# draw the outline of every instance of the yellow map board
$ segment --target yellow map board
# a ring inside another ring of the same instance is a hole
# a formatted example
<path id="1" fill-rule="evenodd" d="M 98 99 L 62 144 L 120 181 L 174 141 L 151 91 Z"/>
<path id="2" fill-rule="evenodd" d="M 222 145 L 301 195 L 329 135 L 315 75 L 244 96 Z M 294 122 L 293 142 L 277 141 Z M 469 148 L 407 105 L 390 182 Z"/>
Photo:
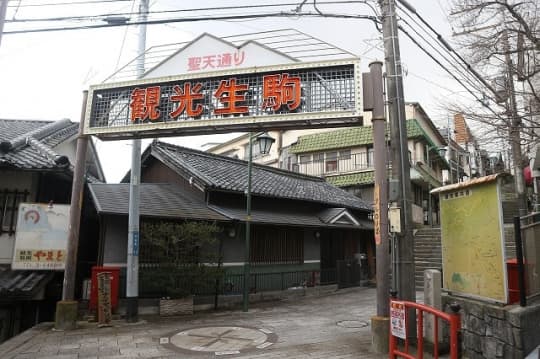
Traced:
<path id="1" fill-rule="evenodd" d="M 503 303 L 507 303 L 507 286 L 504 256 L 504 236 L 501 203 L 499 197 L 498 180 L 490 182 L 471 185 L 440 192 L 442 246 L 443 266 L 443 287 L 449 291 L 469 296 L 489 299 Z"/>

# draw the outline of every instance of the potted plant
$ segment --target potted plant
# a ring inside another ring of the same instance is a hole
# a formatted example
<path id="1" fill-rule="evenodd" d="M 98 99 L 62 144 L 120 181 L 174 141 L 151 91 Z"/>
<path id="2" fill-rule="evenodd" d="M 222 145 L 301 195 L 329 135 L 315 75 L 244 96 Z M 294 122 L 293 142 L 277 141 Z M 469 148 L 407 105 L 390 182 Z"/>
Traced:
<path id="1" fill-rule="evenodd" d="M 189 314 L 193 314 L 193 295 L 202 293 L 215 286 L 215 281 L 222 276 L 222 268 L 214 265 L 219 259 L 216 235 L 221 231 L 217 225 L 212 223 L 188 221 L 190 222 L 179 222 L 152 221 L 154 222 L 143 222 L 141 229 L 141 258 L 152 258 L 152 265 L 141 271 L 141 281 L 145 292 L 160 296 L 160 314 L 165 316 Z"/>

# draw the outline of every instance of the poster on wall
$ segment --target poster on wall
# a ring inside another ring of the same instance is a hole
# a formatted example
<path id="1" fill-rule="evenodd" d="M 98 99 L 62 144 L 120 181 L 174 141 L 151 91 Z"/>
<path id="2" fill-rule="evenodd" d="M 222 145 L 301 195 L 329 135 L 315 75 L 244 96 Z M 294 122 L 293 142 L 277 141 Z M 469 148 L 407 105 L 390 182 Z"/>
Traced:
<path id="1" fill-rule="evenodd" d="M 15 245 L 13 253 L 12 269 L 17 270 L 63 270 L 65 266 L 65 260 L 67 245 L 69 218 L 69 205 L 54 205 L 30 203 L 21 203 L 19 207 L 15 238 Z"/>
<path id="2" fill-rule="evenodd" d="M 396 301 L 391 301 L 390 312 L 391 321 L 390 326 L 391 324 L 391 334 L 396 337 L 406 339 L 406 324 L 405 307 L 405 303 Z"/>

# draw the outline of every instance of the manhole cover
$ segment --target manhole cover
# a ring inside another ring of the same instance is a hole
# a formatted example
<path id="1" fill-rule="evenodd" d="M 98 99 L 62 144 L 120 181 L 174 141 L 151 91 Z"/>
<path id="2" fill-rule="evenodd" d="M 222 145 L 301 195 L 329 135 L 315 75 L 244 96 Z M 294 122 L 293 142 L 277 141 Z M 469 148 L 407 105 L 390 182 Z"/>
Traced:
<path id="1" fill-rule="evenodd" d="M 202 327 L 187 329 L 173 334 L 168 337 L 160 338 L 160 343 L 172 348 L 184 351 L 195 352 L 219 355 L 225 355 L 238 354 L 245 351 L 253 349 L 263 349 L 271 345 L 276 342 L 277 337 L 271 330 L 245 327 L 225 326 L 214 326 L 210 327 Z"/>
<path id="2" fill-rule="evenodd" d="M 364 321 L 356 320 L 345 320 L 335 323 L 339 326 L 347 328 L 363 328 L 368 326 L 368 322 Z"/>

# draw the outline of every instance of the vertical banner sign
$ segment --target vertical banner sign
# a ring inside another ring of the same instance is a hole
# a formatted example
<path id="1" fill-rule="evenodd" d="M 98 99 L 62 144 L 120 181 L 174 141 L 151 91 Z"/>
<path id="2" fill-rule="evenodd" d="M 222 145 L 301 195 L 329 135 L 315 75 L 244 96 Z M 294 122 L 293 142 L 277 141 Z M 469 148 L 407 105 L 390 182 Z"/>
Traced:
<path id="1" fill-rule="evenodd" d="M 102 272 L 97 274 L 98 288 L 98 320 L 99 326 L 109 326 L 111 321 L 112 316 L 111 307 L 111 277 L 112 273 L 108 272 Z"/>
<path id="2" fill-rule="evenodd" d="M 390 305 L 391 333 L 394 336 L 399 338 L 406 339 L 406 327 L 405 310 L 405 306 L 403 302 L 391 301 Z"/>
<path id="3" fill-rule="evenodd" d="M 374 213 L 373 217 L 374 223 L 374 232 L 376 246 L 381 244 L 381 235 L 380 210 L 381 212 L 380 203 L 380 188 L 379 184 L 375 184 L 374 191 Z"/>
<path id="4" fill-rule="evenodd" d="M 139 232 L 133 232 L 133 244 L 132 255 L 135 256 L 139 256 Z"/>

